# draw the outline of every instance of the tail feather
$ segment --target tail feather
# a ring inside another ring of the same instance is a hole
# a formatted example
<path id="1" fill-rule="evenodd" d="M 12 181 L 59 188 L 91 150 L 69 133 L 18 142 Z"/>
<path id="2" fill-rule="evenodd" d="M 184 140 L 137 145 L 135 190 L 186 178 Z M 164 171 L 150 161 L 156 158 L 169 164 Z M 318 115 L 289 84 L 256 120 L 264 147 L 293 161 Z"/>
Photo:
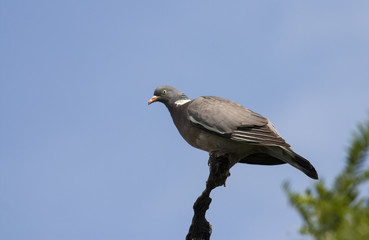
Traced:
<path id="1" fill-rule="evenodd" d="M 269 154 L 283 161 L 288 163 L 301 171 L 313 179 L 318 179 L 318 173 L 310 162 L 290 149 L 287 149 L 283 147 L 269 147 L 268 150 L 269 150 Z"/>
<path id="2" fill-rule="evenodd" d="M 299 155 L 295 153 L 294 162 L 295 163 L 287 162 L 289 163 L 303 172 L 308 176 L 314 179 L 318 179 L 318 174 L 315 169 L 313 165 L 307 160 Z"/>

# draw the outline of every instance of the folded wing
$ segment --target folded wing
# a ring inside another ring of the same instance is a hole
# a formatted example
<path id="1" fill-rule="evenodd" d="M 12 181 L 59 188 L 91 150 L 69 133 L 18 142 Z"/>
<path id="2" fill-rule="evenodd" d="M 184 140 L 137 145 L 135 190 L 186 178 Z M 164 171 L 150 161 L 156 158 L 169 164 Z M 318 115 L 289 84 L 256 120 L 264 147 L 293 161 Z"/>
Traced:
<path id="1" fill-rule="evenodd" d="M 289 149 L 290 145 L 285 142 L 280 136 L 270 121 L 266 118 L 246 108 L 235 102 L 222 98 L 210 96 L 196 98 L 188 107 L 188 112 L 189 120 L 196 126 L 218 135 L 232 139 L 232 140 L 246 142 L 252 144 L 279 146 Z"/>

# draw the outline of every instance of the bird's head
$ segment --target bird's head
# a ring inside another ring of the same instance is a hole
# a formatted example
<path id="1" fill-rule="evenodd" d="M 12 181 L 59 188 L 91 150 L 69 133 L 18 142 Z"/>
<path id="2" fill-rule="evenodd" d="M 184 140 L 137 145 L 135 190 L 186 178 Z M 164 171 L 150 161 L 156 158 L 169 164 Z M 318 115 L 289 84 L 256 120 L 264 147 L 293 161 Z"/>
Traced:
<path id="1" fill-rule="evenodd" d="M 154 96 L 148 101 L 148 104 L 150 104 L 154 102 L 160 102 L 164 103 L 167 107 L 173 106 L 177 101 L 184 100 L 189 100 L 189 98 L 183 93 L 173 87 L 169 86 L 160 86 L 156 88 L 154 92 Z"/>

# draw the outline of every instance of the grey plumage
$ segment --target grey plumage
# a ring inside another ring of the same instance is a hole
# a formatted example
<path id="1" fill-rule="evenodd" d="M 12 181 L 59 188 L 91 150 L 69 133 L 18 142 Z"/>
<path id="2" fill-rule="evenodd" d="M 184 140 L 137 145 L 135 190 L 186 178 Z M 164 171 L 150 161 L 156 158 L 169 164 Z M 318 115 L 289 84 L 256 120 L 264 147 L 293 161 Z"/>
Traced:
<path id="1" fill-rule="evenodd" d="M 201 97 L 191 100 L 184 94 L 171 86 L 160 86 L 155 90 L 154 95 L 150 100 L 149 104 L 158 101 L 164 103 L 167 107 L 177 128 L 184 139 L 191 145 L 197 148 L 210 152 L 220 150 L 229 153 L 234 164 L 238 162 L 252 164 L 271 165 L 288 163 L 300 170 L 313 179 L 317 179 L 318 175 L 313 166 L 305 159 L 294 152 L 289 145 L 279 134 L 271 122 L 266 118 L 246 108 L 235 102 L 218 97 L 210 96 Z"/>
<path id="2" fill-rule="evenodd" d="M 213 131 L 219 134 L 224 135 L 228 135 L 233 133 L 233 131 L 239 127 L 258 127 L 267 124 L 268 120 L 260 115 L 255 113 L 232 101 L 224 99 L 219 97 L 209 96 L 195 98 L 191 103 L 188 108 L 188 112 L 190 119 L 193 123 L 197 123 L 205 128 Z"/>

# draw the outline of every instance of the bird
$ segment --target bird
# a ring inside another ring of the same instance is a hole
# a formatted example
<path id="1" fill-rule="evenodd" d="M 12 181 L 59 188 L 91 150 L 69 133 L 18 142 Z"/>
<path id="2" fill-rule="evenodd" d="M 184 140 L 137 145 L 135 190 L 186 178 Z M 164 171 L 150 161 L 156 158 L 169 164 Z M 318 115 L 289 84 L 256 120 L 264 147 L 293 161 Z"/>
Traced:
<path id="1" fill-rule="evenodd" d="M 318 179 L 318 173 L 310 162 L 306 159 L 294 152 L 291 147 L 280 135 L 270 120 L 255 112 L 233 101 L 214 96 L 202 96 L 192 100 L 183 93 L 172 86 L 163 85 L 156 88 L 154 94 L 148 102 L 149 105 L 155 102 L 161 102 L 166 106 L 178 131 L 187 143 L 196 148 L 206 151 L 210 154 L 215 151 L 219 151 L 227 153 L 233 165 L 237 163 L 241 163 L 263 165 L 277 165 L 287 163 L 298 169 L 313 179 Z"/>

